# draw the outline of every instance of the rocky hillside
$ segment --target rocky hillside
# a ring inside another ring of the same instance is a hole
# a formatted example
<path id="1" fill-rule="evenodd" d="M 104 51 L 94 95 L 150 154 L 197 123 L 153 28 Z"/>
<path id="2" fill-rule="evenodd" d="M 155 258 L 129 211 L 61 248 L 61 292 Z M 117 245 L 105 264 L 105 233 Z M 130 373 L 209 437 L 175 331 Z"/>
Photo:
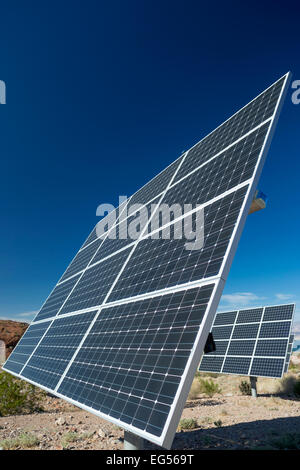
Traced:
<path id="1" fill-rule="evenodd" d="M 4 341 L 6 348 L 6 352 L 7 358 L 18 342 L 21 337 L 29 326 L 29 324 L 24 322 L 20 322 L 9 320 L 0 320 L 0 340 Z"/>

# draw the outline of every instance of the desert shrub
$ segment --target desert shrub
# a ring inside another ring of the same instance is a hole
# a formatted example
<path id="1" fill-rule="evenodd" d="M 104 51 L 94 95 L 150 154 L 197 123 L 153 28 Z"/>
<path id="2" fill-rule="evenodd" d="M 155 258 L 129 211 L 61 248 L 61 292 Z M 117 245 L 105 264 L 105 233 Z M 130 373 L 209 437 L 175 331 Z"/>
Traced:
<path id="1" fill-rule="evenodd" d="M 199 379 L 200 387 L 200 392 L 205 394 L 211 398 L 216 394 L 219 393 L 221 393 L 221 389 L 217 383 L 214 383 L 212 379 L 208 380 L 206 380 L 201 378 Z"/>
<path id="2" fill-rule="evenodd" d="M 294 394 L 298 397 L 300 397 L 300 380 L 298 379 L 294 384 L 293 390 Z"/>
<path id="3" fill-rule="evenodd" d="M 294 391 L 295 384 L 297 380 L 295 376 L 291 374 L 289 375 L 285 375 L 281 380 L 280 378 L 279 387 L 279 393 L 285 394 L 287 395 L 291 395 L 295 392 Z"/>
<path id="4" fill-rule="evenodd" d="M 192 418 L 185 418 L 180 420 L 178 427 L 179 430 L 192 429 L 197 428 L 198 426 L 197 420 L 196 420 Z"/>
<path id="5" fill-rule="evenodd" d="M 0 416 L 3 416 L 19 414 L 27 412 L 40 411 L 41 409 L 41 402 L 45 395 L 45 393 L 40 390 L 36 389 L 36 387 L 24 381 L 20 380 L 5 372 L 0 372 Z"/>
<path id="6" fill-rule="evenodd" d="M 293 360 L 290 360 L 289 367 L 289 371 L 294 372 L 299 372 L 300 370 L 300 364 L 298 363 L 294 363 Z"/>
<path id="7" fill-rule="evenodd" d="M 201 392 L 201 387 L 199 381 L 200 380 L 194 379 L 187 399 L 192 400 L 198 397 L 198 396 Z"/>
<path id="8" fill-rule="evenodd" d="M 223 423 L 222 422 L 221 420 L 218 420 L 214 422 L 214 425 L 217 427 L 221 427 Z"/>
<path id="9" fill-rule="evenodd" d="M 240 386 L 239 384 L 239 389 L 243 396 L 244 395 L 251 395 L 251 386 L 249 382 L 245 381 L 241 381 Z"/>

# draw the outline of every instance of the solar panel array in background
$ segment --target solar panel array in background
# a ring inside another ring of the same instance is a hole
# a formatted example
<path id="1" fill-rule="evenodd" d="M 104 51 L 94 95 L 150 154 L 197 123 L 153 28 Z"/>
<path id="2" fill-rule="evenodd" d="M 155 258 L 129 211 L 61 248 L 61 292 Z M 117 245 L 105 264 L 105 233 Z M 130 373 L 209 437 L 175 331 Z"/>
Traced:
<path id="1" fill-rule="evenodd" d="M 263 162 L 263 151 L 268 143 L 288 79 L 288 75 L 281 79 L 160 173 L 105 219 L 107 230 L 99 239 L 96 226 L 64 273 L 5 365 L 5 369 L 100 416 L 104 417 L 160 445 L 171 446 L 183 405 L 182 394 L 186 397 L 197 366 L 226 276 L 225 267 L 230 265 L 248 208 L 251 202 Z M 158 204 L 191 204 L 191 212 L 177 213 L 171 217 L 168 226 L 173 236 L 165 241 L 162 229 L 141 221 L 142 231 L 138 240 L 127 239 L 127 223 L 136 222 L 132 204 L 143 204 L 142 212 L 153 215 Z M 204 221 L 203 247 L 195 250 L 186 250 L 186 239 L 175 239 L 181 227 L 187 220 L 192 221 L 188 236 L 195 232 L 197 219 Z M 230 335 L 230 317 L 219 329 Z M 225 351 L 225 341 L 218 341 L 219 351 Z M 114 230 L 118 236 L 114 240 Z"/>
<path id="2" fill-rule="evenodd" d="M 272 377 L 282 377 L 283 373 L 287 371 L 291 352 L 292 335 L 290 335 L 292 324 L 294 308 L 294 304 L 290 304 L 243 310 L 216 314 L 212 329 L 212 333 L 216 346 L 216 351 L 204 354 L 199 367 L 199 371 L 255 376 Z"/>

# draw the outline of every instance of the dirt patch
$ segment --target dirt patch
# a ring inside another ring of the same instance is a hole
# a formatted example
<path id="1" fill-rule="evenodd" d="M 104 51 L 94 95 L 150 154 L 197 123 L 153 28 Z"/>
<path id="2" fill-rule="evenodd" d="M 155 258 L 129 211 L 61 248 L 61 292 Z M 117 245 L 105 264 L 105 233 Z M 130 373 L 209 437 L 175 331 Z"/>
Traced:
<path id="1" fill-rule="evenodd" d="M 270 440 L 291 433 L 299 432 L 300 426 L 300 401 L 287 396 L 260 396 L 256 399 L 248 396 L 236 395 L 230 396 L 218 395 L 210 399 L 203 397 L 187 402 L 182 418 L 197 420 L 198 427 L 192 430 L 177 432 L 173 445 L 173 449 L 249 449 L 268 444 Z M 26 415 L 0 417 L 0 441 L 4 441 L 9 448 L 9 442 L 18 442 L 18 437 L 27 434 L 33 438 L 30 449 L 60 450 L 67 449 L 112 450 L 123 449 L 123 430 L 112 424 L 63 401 L 57 398 L 47 397 L 44 404 L 45 412 Z M 21 438 L 19 444 L 16 448 L 27 449 Z M 147 448 L 151 449 L 156 448 L 151 443 L 147 443 Z"/>

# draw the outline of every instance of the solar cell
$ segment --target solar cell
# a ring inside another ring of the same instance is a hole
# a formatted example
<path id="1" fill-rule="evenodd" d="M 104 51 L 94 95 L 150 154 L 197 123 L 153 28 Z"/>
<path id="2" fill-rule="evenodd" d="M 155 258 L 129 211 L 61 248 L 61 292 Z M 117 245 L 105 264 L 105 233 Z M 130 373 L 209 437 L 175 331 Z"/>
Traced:
<path id="1" fill-rule="evenodd" d="M 200 363 L 199 370 L 209 372 L 217 372 L 230 374 L 271 377 L 281 377 L 288 367 L 289 359 L 289 350 L 288 346 L 291 342 L 290 334 L 294 309 L 294 304 L 246 309 L 235 312 L 224 312 L 216 314 L 212 329 L 213 336 L 216 346 L 216 350 L 208 354 L 204 354 Z"/>
<path id="2" fill-rule="evenodd" d="M 247 375 L 251 361 L 251 357 L 237 357 L 227 356 L 225 359 L 223 366 L 221 370 L 222 373 L 229 373 L 241 375 Z"/>
<path id="3" fill-rule="evenodd" d="M 237 318 L 236 323 L 247 323 L 260 322 L 262 316 L 263 310 L 263 308 L 259 308 L 255 309 L 247 309 L 239 311 Z"/>
<path id="4" fill-rule="evenodd" d="M 285 362 L 285 358 L 276 359 L 272 358 L 262 358 L 254 357 L 252 365 L 249 375 L 252 376 L 276 377 L 281 377 L 282 375 Z"/>
<path id="5" fill-rule="evenodd" d="M 170 448 L 182 410 L 206 341 L 223 287 L 251 204 L 289 79 L 287 74 L 164 170 L 133 195 L 129 201 L 115 211 L 120 214 L 132 204 L 140 203 L 147 207 L 153 202 L 190 204 L 189 209 L 180 214 L 174 213 L 167 222 L 158 209 L 142 229 L 137 240 L 117 239 L 112 241 L 106 235 L 99 241 L 95 227 L 71 263 L 30 327 L 38 328 L 27 346 L 26 335 L 3 368 L 8 371 L 157 444 Z M 213 331 L 219 338 L 216 343 L 218 353 L 227 352 L 234 334 L 238 353 L 250 345 L 239 343 L 239 323 L 229 325 L 230 315 L 224 315 L 224 323 L 214 327 Z M 209 359 L 217 372 L 231 365 L 252 368 L 252 358 L 241 356 L 227 356 L 225 365 L 223 356 L 203 356 L 203 364 Z M 197 249 L 187 249 L 186 243 L 199 228 L 203 236 Z M 179 237 L 180 231 L 188 220 L 192 223 L 183 237 Z M 116 223 L 118 235 L 125 233 L 119 217 Z M 163 226 L 153 226 L 152 222 L 160 218 Z M 232 321 L 237 321 L 236 312 L 231 312 Z M 169 229 L 171 234 L 169 239 L 164 236 Z M 248 332 L 255 330 L 254 321 Z"/>
<path id="6" fill-rule="evenodd" d="M 291 310 L 289 305 L 281 305 L 279 306 L 274 306 L 266 308 L 264 312 L 263 320 L 264 322 L 278 320 L 289 320 L 291 319 L 293 315 L 293 311 Z"/>
<path id="7" fill-rule="evenodd" d="M 217 314 L 215 319 L 214 324 L 215 326 L 222 325 L 230 324 L 234 324 L 236 318 L 237 312 L 238 311 L 232 311 L 234 312 L 229 312 L 221 313 Z"/>

